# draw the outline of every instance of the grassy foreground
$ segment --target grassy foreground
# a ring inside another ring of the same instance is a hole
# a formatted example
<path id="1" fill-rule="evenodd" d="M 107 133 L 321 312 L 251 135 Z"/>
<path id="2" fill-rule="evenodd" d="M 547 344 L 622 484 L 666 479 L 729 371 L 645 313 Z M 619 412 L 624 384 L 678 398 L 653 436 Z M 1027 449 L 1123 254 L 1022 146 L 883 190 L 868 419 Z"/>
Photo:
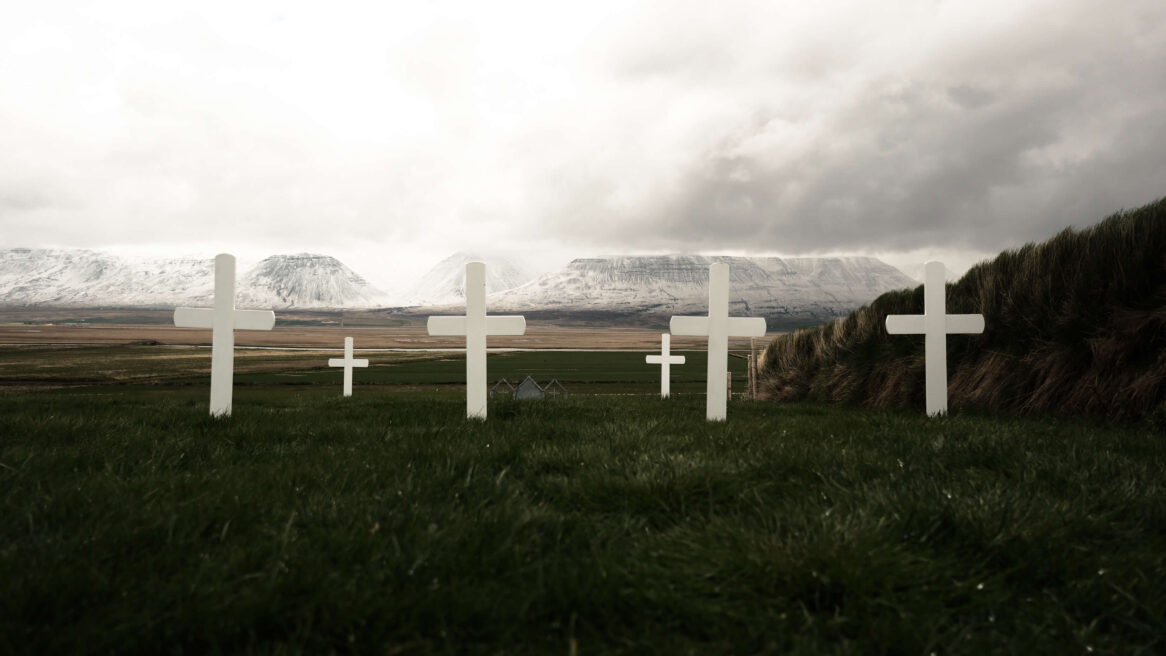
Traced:
<path id="1" fill-rule="evenodd" d="M 725 425 L 706 425 L 700 395 L 663 402 L 643 394 L 492 405 L 489 421 L 466 423 L 461 396 L 376 389 L 342 400 L 334 388 L 239 389 L 233 419 L 206 418 L 205 389 L 95 388 L 0 395 L 0 653 L 733 653 L 1160 653 L 1166 649 L 1166 445 L 1159 434 L 1057 421 L 957 417 L 934 421 L 912 414 L 734 402 Z"/>

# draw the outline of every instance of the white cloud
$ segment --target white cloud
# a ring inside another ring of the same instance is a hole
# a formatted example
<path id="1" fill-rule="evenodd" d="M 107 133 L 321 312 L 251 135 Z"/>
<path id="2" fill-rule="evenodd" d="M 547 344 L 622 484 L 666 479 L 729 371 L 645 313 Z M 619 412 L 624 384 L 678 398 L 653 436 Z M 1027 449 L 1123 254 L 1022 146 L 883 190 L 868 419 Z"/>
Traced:
<path id="1" fill-rule="evenodd" d="M 1166 8 L 1155 0 L 1125 2 L 1119 10 L 1085 1 L 863 3 L 857 0 L 816 3 L 694 2 L 174 3 L 28 3 L 5 9 L 0 19 L 0 191 L 0 245 L 181 248 L 199 245 L 260 252 L 321 251 L 377 263 L 394 277 L 454 250 L 620 251 L 729 249 L 762 252 L 963 250 L 979 254 L 1039 237 L 1166 194 L 1162 118 L 1166 111 Z"/>

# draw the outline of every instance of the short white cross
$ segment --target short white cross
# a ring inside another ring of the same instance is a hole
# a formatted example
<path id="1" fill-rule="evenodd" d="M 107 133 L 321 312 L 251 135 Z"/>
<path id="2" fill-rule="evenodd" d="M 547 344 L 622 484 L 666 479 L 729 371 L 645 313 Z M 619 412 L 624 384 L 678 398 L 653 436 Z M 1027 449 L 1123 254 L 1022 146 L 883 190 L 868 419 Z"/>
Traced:
<path id="1" fill-rule="evenodd" d="M 709 283 L 709 313 L 707 317 L 676 316 L 671 318 L 670 324 L 671 334 L 708 336 L 708 362 L 706 396 L 706 417 L 708 421 L 724 421 L 727 415 L 726 378 L 728 363 L 728 340 L 729 336 L 752 337 L 764 336 L 766 329 L 765 318 L 729 318 L 728 313 L 729 265 L 722 263 L 710 264 Z"/>
<path id="2" fill-rule="evenodd" d="M 275 319 L 273 311 L 256 311 L 236 310 L 234 306 L 235 290 L 235 257 L 229 254 L 219 254 L 215 259 L 215 288 L 213 309 L 180 307 L 175 310 L 174 321 L 175 327 L 212 328 L 212 356 L 210 402 L 210 415 L 215 416 L 230 416 L 232 407 L 234 330 L 272 330 Z"/>
<path id="3" fill-rule="evenodd" d="M 327 361 L 330 367 L 344 367 L 343 386 L 343 396 L 348 397 L 352 396 L 353 367 L 369 367 L 369 359 L 353 359 L 353 337 L 345 337 L 344 346 L 344 356 L 342 359 L 332 358 Z"/>
<path id="4" fill-rule="evenodd" d="M 985 326 L 983 314 L 946 315 L 945 292 L 945 266 L 939 262 L 928 262 L 925 266 L 924 297 L 924 313 L 920 315 L 887 315 L 885 323 L 888 334 L 925 334 L 925 370 L 926 410 L 929 417 L 947 413 L 948 407 L 946 334 L 974 334 L 983 332 Z"/>
<path id="5" fill-rule="evenodd" d="M 465 290 L 466 316 L 430 316 L 427 324 L 428 334 L 432 336 L 466 335 L 466 347 L 467 418 L 485 419 L 487 415 L 487 388 L 486 335 L 524 335 L 526 325 L 524 316 L 486 316 L 486 285 L 485 264 L 481 262 L 469 262 L 466 266 Z"/>
<path id="6" fill-rule="evenodd" d="M 661 364 L 661 386 L 660 390 L 661 398 L 668 398 L 670 395 L 670 364 L 682 364 L 686 361 L 684 356 L 674 356 L 670 355 L 670 334 L 666 333 L 661 333 L 661 351 L 660 355 L 646 355 L 646 364 Z"/>

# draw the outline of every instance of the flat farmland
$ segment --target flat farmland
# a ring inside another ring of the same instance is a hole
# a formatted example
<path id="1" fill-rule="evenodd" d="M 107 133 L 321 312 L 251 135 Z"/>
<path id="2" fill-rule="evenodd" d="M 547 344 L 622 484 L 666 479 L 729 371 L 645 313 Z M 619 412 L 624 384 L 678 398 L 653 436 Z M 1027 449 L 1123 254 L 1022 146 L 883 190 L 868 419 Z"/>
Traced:
<path id="1" fill-rule="evenodd" d="M 0 391 L 104 384 L 209 386 L 211 330 L 168 326 L 172 312 L 146 311 L 139 313 L 59 312 L 0 315 L 0 379 Z M 370 367 L 355 372 L 355 387 L 390 386 L 447 390 L 464 387 L 464 340 L 458 337 L 429 337 L 423 324 L 366 314 L 345 318 L 356 325 L 340 326 L 332 315 L 299 314 L 279 321 L 272 331 L 236 331 L 236 386 L 308 385 L 339 386 L 341 371 L 327 366 L 327 359 L 340 356 L 344 337 L 354 337 L 357 357 L 370 359 Z M 652 393 L 659 390 L 659 366 L 645 364 L 643 355 L 660 352 L 660 331 L 623 327 L 604 329 L 529 324 L 525 336 L 490 337 L 489 378 L 491 386 L 503 378 L 515 385 L 529 375 L 542 384 L 557 380 L 575 394 Z M 705 341 L 698 337 L 673 337 L 672 351 L 686 357 L 686 364 L 672 367 L 673 394 L 703 393 L 706 363 Z M 731 339 L 729 365 L 734 393 L 745 394 L 747 385 L 746 357 L 751 348 L 762 349 L 768 340 Z"/>
<path id="2" fill-rule="evenodd" d="M 340 326 L 302 325 L 282 323 L 277 319 L 276 328 L 270 331 L 236 331 L 236 345 L 242 347 L 259 347 L 341 349 L 345 336 L 352 336 L 358 349 L 399 349 L 458 348 L 464 346 L 464 341 L 456 337 L 429 337 L 424 324 L 392 326 Z M 0 323 L 0 344 L 12 345 L 35 344 L 71 344 L 102 345 L 153 342 L 164 345 L 210 345 L 210 329 L 175 328 L 171 325 L 136 323 L 50 323 Z M 581 327 L 563 327 L 529 324 L 525 335 L 491 337 L 488 345 L 493 348 L 659 351 L 661 332 L 639 328 L 620 328 L 600 329 Z M 673 337 L 673 348 L 680 350 L 704 349 L 704 339 L 696 337 Z M 730 340 L 730 349 L 745 350 L 750 349 L 750 339 Z M 768 341 L 758 338 L 757 343 L 760 348 Z"/>
<path id="3" fill-rule="evenodd" d="M 0 392 L 95 385 L 209 386 L 210 331 L 145 324 L 115 324 L 64 325 L 43 323 L 0 325 Z M 327 366 L 328 358 L 339 357 L 344 337 L 354 336 L 357 357 L 370 359 L 370 366 L 355 372 L 355 388 L 382 386 L 449 391 L 464 389 L 464 343 L 457 338 L 429 338 L 423 326 L 365 326 L 347 327 L 282 325 L 271 331 L 236 331 L 235 386 L 241 390 L 256 386 L 340 386 L 341 371 Z M 658 391 L 660 368 L 644 362 L 644 355 L 658 352 L 660 333 L 642 330 L 567 328 L 534 325 L 522 337 L 492 338 L 488 363 L 491 386 L 503 378 L 514 385 L 529 376 L 544 385 L 556 379 L 573 394 L 652 394 Z M 675 338 L 673 352 L 686 356 L 686 364 L 672 367 L 672 389 L 674 394 L 703 393 L 706 363 L 703 341 L 699 338 Z M 751 346 L 749 340 L 737 340 L 729 363 L 734 393 L 745 394 L 747 385 L 746 356 Z"/>
<path id="4" fill-rule="evenodd" d="M 203 347 L 142 345 L 25 345 L 0 347 L 0 393 L 100 385 L 209 388 L 210 348 Z M 543 385 L 557 379 L 572 394 L 655 394 L 659 385 L 659 366 L 645 364 L 643 351 L 567 351 L 498 351 L 487 356 L 491 386 L 502 378 L 515 385 L 529 375 Z M 376 351 L 357 354 L 370 360 L 370 366 L 354 373 L 355 392 L 380 387 L 455 392 L 464 389 L 465 370 L 464 353 L 439 351 Z M 236 350 L 235 383 L 238 395 L 253 387 L 312 386 L 340 389 L 341 369 L 328 367 L 327 360 L 340 354 L 330 350 L 276 351 L 244 348 Z M 686 352 L 687 364 L 672 367 L 673 394 L 703 394 L 706 363 L 704 351 Z M 746 390 L 746 363 L 743 357 L 730 358 L 734 394 L 743 395 Z"/>

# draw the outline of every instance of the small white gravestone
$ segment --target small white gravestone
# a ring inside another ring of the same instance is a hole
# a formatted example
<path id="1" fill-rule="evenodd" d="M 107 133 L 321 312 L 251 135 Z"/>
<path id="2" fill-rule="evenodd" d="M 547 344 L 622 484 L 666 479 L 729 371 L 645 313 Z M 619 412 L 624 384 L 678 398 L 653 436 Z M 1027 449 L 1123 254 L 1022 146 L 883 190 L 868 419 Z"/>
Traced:
<path id="1" fill-rule="evenodd" d="M 888 334 L 925 334 L 925 367 L 926 411 L 929 416 L 946 414 L 948 407 L 946 334 L 975 334 L 983 332 L 985 325 L 983 314 L 946 315 L 946 301 L 945 266 L 939 262 L 928 262 L 925 266 L 924 297 L 924 313 L 920 315 L 887 315 L 885 323 Z"/>
<path id="2" fill-rule="evenodd" d="M 722 263 L 710 264 L 709 283 L 709 313 L 707 317 L 674 316 L 670 319 L 671 334 L 680 335 L 708 336 L 708 363 L 706 389 L 706 417 L 708 421 L 724 421 L 727 416 L 727 399 L 728 337 L 762 337 L 766 331 L 765 318 L 737 318 L 728 316 L 729 265 Z"/>
<path id="3" fill-rule="evenodd" d="M 343 396 L 348 397 L 352 396 L 353 367 L 369 367 L 369 359 L 353 359 L 353 337 L 345 337 L 344 346 L 344 358 L 340 359 L 332 358 L 327 361 L 330 367 L 344 367 L 343 386 Z"/>
<path id="4" fill-rule="evenodd" d="M 465 291 L 466 316 L 430 316 L 427 324 L 428 334 L 432 336 L 466 335 L 466 347 L 467 419 L 485 419 L 487 415 L 487 386 L 486 335 L 523 335 L 525 331 L 525 318 L 521 316 L 486 316 L 486 287 L 485 264 L 481 262 L 471 262 L 466 265 Z"/>
<path id="5" fill-rule="evenodd" d="M 674 356 L 670 355 L 670 333 L 661 333 L 661 351 L 660 355 L 646 355 L 646 363 L 653 364 L 660 364 L 661 368 L 661 383 L 660 392 L 661 398 L 668 398 L 670 395 L 670 364 L 684 364 L 685 360 L 685 356 Z"/>
<path id="6" fill-rule="evenodd" d="M 210 402 L 210 415 L 215 416 L 230 416 L 232 407 L 234 330 L 272 330 L 275 319 L 273 311 L 256 311 L 236 310 L 234 306 L 235 292 L 235 257 L 229 254 L 218 254 L 215 259 L 215 288 L 213 309 L 177 307 L 174 314 L 175 327 L 212 328 L 212 356 Z"/>

